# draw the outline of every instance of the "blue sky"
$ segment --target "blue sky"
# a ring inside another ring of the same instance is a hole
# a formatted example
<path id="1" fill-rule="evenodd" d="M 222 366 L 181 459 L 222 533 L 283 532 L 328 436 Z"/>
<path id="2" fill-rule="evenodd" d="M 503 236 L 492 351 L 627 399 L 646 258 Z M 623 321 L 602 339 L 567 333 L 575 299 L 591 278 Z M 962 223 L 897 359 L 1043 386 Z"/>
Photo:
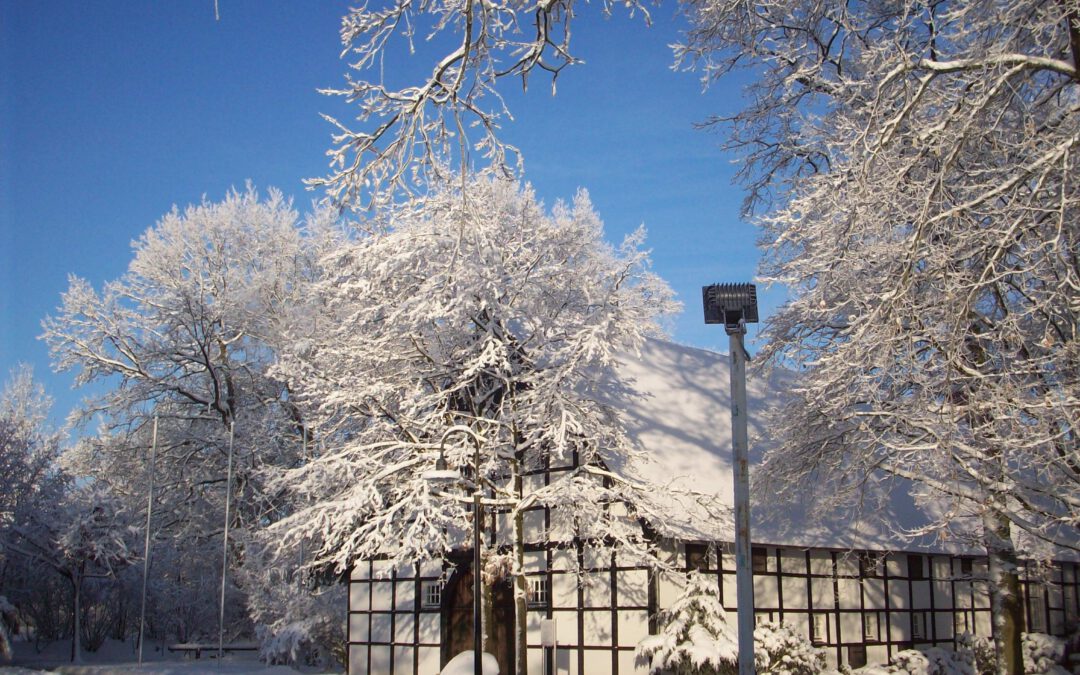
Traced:
<path id="1" fill-rule="evenodd" d="M 220 20 L 215 22 L 213 1 L 100 3 L 0 0 L 0 375 L 20 362 L 30 363 L 56 400 L 60 419 L 82 394 L 71 391 L 71 376 L 51 374 L 46 346 L 38 339 L 41 319 L 57 307 L 70 273 L 85 277 L 96 287 L 123 274 L 131 256 L 130 243 L 173 206 L 220 197 L 249 179 L 262 190 L 273 185 L 294 197 L 301 212 L 322 195 L 304 190 L 302 179 L 324 175 L 332 128 L 318 116 L 321 112 L 352 119 L 345 102 L 316 93 L 316 87 L 340 87 L 347 64 L 339 58 L 338 24 L 349 3 L 219 0 Z M 740 190 L 731 184 L 734 158 L 720 152 L 718 135 L 693 129 L 694 122 L 738 108 L 741 91 L 739 81 L 725 82 L 702 93 L 697 74 L 672 72 L 670 44 L 679 38 L 674 4 L 652 8 L 653 27 L 618 10 L 606 20 L 597 5 L 582 5 L 573 31 L 576 54 L 587 62 L 562 73 L 555 98 L 546 80 L 534 77 L 526 94 L 508 80 L 505 88 L 515 120 L 504 122 L 505 137 L 524 152 L 527 178 L 547 204 L 587 188 L 613 242 L 642 223 L 648 228 L 655 270 L 670 282 L 687 307 L 674 326 L 677 341 L 726 351 L 727 339 L 721 327 L 702 325 L 700 286 L 713 282 L 751 280 L 758 260 L 754 228 L 739 218 Z M 779 291 L 761 296 L 765 315 L 781 300 Z M 415 68 L 418 64 L 386 64 L 386 68 Z"/>

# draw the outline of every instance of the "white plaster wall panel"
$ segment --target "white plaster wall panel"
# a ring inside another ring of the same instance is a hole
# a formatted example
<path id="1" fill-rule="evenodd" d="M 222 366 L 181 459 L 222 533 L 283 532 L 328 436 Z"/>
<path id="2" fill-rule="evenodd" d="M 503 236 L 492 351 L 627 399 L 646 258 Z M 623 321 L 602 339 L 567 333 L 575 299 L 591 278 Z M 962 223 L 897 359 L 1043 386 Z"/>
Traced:
<path id="1" fill-rule="evenodd" d="M 936 638 L 940 640 L 951 640 L 954 636 L 954 616 L 952 612 L 943 612 L 939 611 L 934 613 L 935 631 Z"/>
<path id="2" fill-rule="evenodd" d="M 648 675 L 649 669 L 647 665 L 637 666 L 634 651 L 620 651 L 618 655 L 619 669 L 620 675 Z"/>
<path id="3" fill-rule="evenodd" d="M 600 675 L 604 673 L 610 673 L 612 670 L 612 654 L 608 651 L 587 650 L 584 654 L 584 673 L 588 675 Z"/>
<path id="4" fill-rule="evenodd" d="M 734 553 L 726 550 L 721 555 L 724 570 L 729 571 L 734 571 L 737 569 L 736 562 L 736 557 Z"/>
<path id="5" fill-rule="evenodd" d="M 541 620 L 545 618 L 545 612 L 539 611 L 530 611 L 526 611 L 526 644 L 530 646 L 534 645 L 539 646 L 541 643 Z"/>
<path id="6" fill-rule="evenodd" d="M 823 575 L 827 575 L 831 576 L 833 573 L 833 569 L 831 556 L 828 552 L 822 551 L 811 551 L 810 560 L 810 569 L 812 574 Z"/>
<path id="7" fill-rule="evenodd" d="M 910 615 L 906 612 L 891 612 L 889 615 L 889 621 L 890 625 L 889 636 L 892 641 L 903 641 L 911 639 L 910 624 Z"/>
<path id="8" fill-rule="evenodd" d="M 366 671 L 362 669 L 358 671 L 350 671 L 361 673 L 369 672 L 372 675 L 380 675 L 390 673 L 391 646 L 370 646 L 370 671 Z"/>
<path id="9" fill-rule="evenodd" d="M 371 584 L 371 609 L 378 611 L 387 611 L 393 609 L 393 582 L 389 581 L 373 581 Z"/>
<path id="10" fill-rule="evenodd" d="M 416 623 L 414 617 L 415 615 L 411 613 L 396 613 L 394 624 L 395 643 L 414 643 Z"/>
<path id="11" fill-rule="evenodd" d="M 722 592 L 722 603 L 725 609 L 732 610 L 737 609 L 737 582 L 736 575 L 732 574 L 725 574 Z M 661 604 L 661 607 L 671 607 L 671 601 L 666 604 Z"/>
<path id="12" fill-rule="evenodd" d="M 954 606 L 952 587 L 953 582 L 947 581 L 940 581 L 936 580 L 932 582 L 932 586 L 934 597 L 934 604 L 936 608 L 944 608 Z"/>
<path id="13" fill-rule="evenodd" d="M 1072 564 L 1065 563 L 1061 568 L 1062 580 L 1067 583 L 1073 583 L 1075 579 L 1075 571 Z"/>
<path id="14" fill-rule="evenodd" d="M 783 623 L 791 627 L 794 632 L 799 636 L 803 636 L 809 639 L 810 635 L 810 622 L 809 615 L 805 613 L 785 613 Z"/>
<path id="15" fill-rule="evenodd" d="M 412 646 L 398 645 L 393 648 L 394 654 L 394 673 L 412 673 L 414 667 L 415 651 Z"/>
<path id="16" fill-rule="evenodd" d="M 813 608 L 817 611 L 824 610 L 831 610 L 834 606 L 834 599 L 833 580 L 828 578 L 811 578 L 810 582 Z"/>
<path id="17" fill-rule="evenodd" d="M 678 554 L 678 550 L 673 544 L 666 540 L 661 542 L 657 555 L 658 559 L 663 563 L 671 565 L 675 564 Z"/>
<path id="18" fill-rule="evenodd" d="M 441 656 L 439 648 L 427 647 L 421 647 L 417 649 L 418 665 L 418 673 L 421 675 L 437 675 L 440 671 L 440 664 Z"/>
<path id="19" fill-rule="evenodd" d="M 441 630 L 441 618 L 438 613 L 430 612 L 419 613 L 419 641 L 422 643 L 439 643 Z"/>
<path id="20" fill-rule="evenodd" d="M 371 614 L 371 642 L 391 642 L 391 613 L 382 614 Z"/>
<path id="21" fill-rule="evenodd" d="M 684 589 L 684 584 L 679 577 L 668 574 L 661 574 L 658 581 L 658 595 L 657 599 L 660 609 L 669 608 L 680 596 Z M 725 594 L 723 600 L 724 607 L 728 607 L 727 586 L 734 584 L 734 577 L 731 577 L 732 584 L 725 583 Z M 734 602 L 734 594 L 733 592 L 731 602 Z"/>
<path id="22" fill-rule="evenodd" d="M 773 576 L 764 576 L 758 575 L 753 577 L 754 597 L 754 601 L 755 607 L 762 607 L 769 608 L 778 606 L 779 595 L 778 594 L 779 586 L 777 577 Z"/>
<path id="23" fill-rule="evenodd" d="M 508 545 L 513 542 L 513 524 L 508 513 L 502 512 L 495 515 L 496 529 L 496 538 L 499 544 Z M 488 522 L 485 517 L 485 522 Z"/>
<path id="24" fill-rule="evenodd" d="M 570 649 L 561 649 L 557 648 L 555 658 L 555 671 L 557 675 L 579 675 L 576 656 L 576 652 Z"/>
<path id="25" fill-rule="evenodd" d="M 522 477 L 523 490 L 527 493 L 534 492 L 544 487 L 544 474 L 540 473 L 528 475 Z"/>
<path id="26" fill-rule="evenodd" d="M 423 577 L 437 577 L 441 576 L 443 572 L 442 568 L 442 564 L 440 561 L 432 560 L 424 561 L 420 566 L 420 575 Z"/>
<path id="27" fill-rule="evenodd" d="M 988 577 L 988 562 L 984 559 L 974 559 L 972 566 L 972 576 L 984 579 Z"/>
<path id="28" fill-rule="evenodd" d="M 803 550 L 791 549 L 782 549 L 780 553 L 781 557 L 781 571 L 786 574 L 804 574 L 806 569 L 805 558 L 805 553 Z"/>
<path id="29" fill-rule="evenodd" d="M 888 651 L 886 645 L 868 645 L 866 649 L 867 653 L 867 663 L 873 663 L 884 664 L 888 662 Z"/>
<path id="30" fill-rule="evenodd" d="M 523 523 L 525 535 L 525 539 L 529 542 L 537 542 L 542 540 L 545 526 L 545 514 L 542 509 L 526 511 L 523 515 Z"/>
<path id="31" fill-rule="evenodd" d="M 566 612 L 553 612 L 553 617 L 556 623 L 556 641 L 558 645 L 574 646 L 578 645 L 578 617 L 576 612 Z"/>
<path id="32" fill-rule="evenodd" d="M 785 608 L 807 608 L 807 602 L 806 582 L 803 578 L 787 576 L 781 577 L 781 583 L 783 594 L 783 600 Z"/>
<path id="33" fill-rule="evenodd" d="M 613 645 L 613 638 L 612 613 L 608 610 L 585 610 L 582 615 L 585 644 L 591 646 L 601 646 L 608 647 Z"/>
<path id="34" fill-rule="evenodd" d="M 980 611 L 978 612 L 974 612 L 974 632 L 978 635 L 987 636 L 991 634 L 991 621 L 990 612 L 986 611 Z"/>
<path id="35" fill-rule="evenodd" d="M 946 580 L 952 577 L 951 563 L 950 558 L 943 556 L 932 556 L 931 562 L 932 575 L 934 579 L 942 580 Z"/>
<path id="36" fill-rule="evenodd" d="M 394 573 L 399 580 L 406 579 L 416 579 L 417 567 L 414 563 L 406 563 L 398 566 L 394 569 Z"/>
<path id="37" fill-rule="evenodd" d="M 617 617 L 618 625 L 618 635 L 619 645 L 633 647 L 641 640 L 648 635 L 648 612 L 644 610 L 620 610 Z"/>
<path id="38" fill-rule="evenodd" d="M 384 579 L 389 578 L 393 570 L 393 565 L 387 561 L 377 561 L 372 561 L 372 578 L 379 579 Z"/>
<path id="39" fill-rule="evenodd" d="M 885 583 L 883 579 L 874 579 L 866 579 L 862 580 L 862 584 L 864 601 L 866 607 L 870 607 L 885 608 Z"/>
<path id="40" fill-rule="evenodd" d="M 365 645 L 350 645 L 348 654 L 349 662 L 348 672 L 356 674 L 368 672 L 367 656 L 368 656 L 368 647 Z"/>
<path id="41" fill-rule="evenodd" d="M 990 598 L 986 582 L 980 581 L 972 582 L 973 589 L 972 598 L 972 607 L 980 609 L 988 609 L 990 606 Z"/>
<path id="42" fill-rule="evenodd" d="M 369 615 L 365 614 L 350 614 L 349 619 L 349 638 L 350 642 L 367 642 L 369 637 Z"/>
<path id="43" fill-rule="evenodd" d="M 546 672 L 544 669 L 544 650 L 541 648 L 529 648 L 526 653 L 526 660 L 528 673 L 533 673 L 542 674 Z"/>
<path id="44" fill-rule="evenodd" d="M 617 585 L 617 600 L 619 606 L 645 606 L 648 602 L 648 572 L 644 570 L 627 570 L 618 572 Z"/>
<path id="45" fill-rule="evenodd" d="M 526 552 L 524 555 L 524 567 L 526 572 L 533 573 L 547 570 L 546 569 L 546 556 L 543 552 L 536 551 L 532 552 Z"/>
<path id="46" fill-rule="evenodd" d="M 914 608 L 930 608 L 930 582 L 925 580 L 910 581 L 912 599 Z"/>
<path id="47" fill-rule="evenodd" d="M 577 603 L 578 583 L 575 575 L 568 573 L 560 573 L 552 575 L 551 588 L 551 598 L 553 607 L 562 608 L 577 608 Z"/>
<path id="48" fill-rule="evenodd" d="M 575 565 L 576 553 L 571 550 L 557 550 L 552 553 L 552 569 L 562 571 L 574 569 Z"/>
<path id="49" fill-rule="evenodd" d="M 364 580 L 369 579 L 371 575 L 370 562 L 359 562 L 352 567 L 351 579 L 356 580 Z"/>
<path id="50" fill-rule="evenodd" d="M 586 548 L 584 551 L 584 563 L 587 568 L 592 569 L 608 569 L 611 565 L 612 555 L 610 550 L 599 548 Z"/>
<path id="51" fill-rule="evenodd" d="M 838 598 L 841 609 L 861 609 L 861 585 L 857 579 L 841 578 L 837 582 L 839 594 Z"/>
<path id="52" fill-rule="evenodd" d="M 890 607 L 897 609 L 911 607 L 909 592 L 909 584 L 907 580 L 890 579 L 888 584 L 890 600 Z"/>
<path id="53" fill-rule="evenodd" d="M 859 573 L 859 563 L 858 556 L 852 553 L 843 553 L 837 555 L 836 566 L 838 575 L 856 577 Z"/>
<path id="54" fill-rule="evenodd" d="M 350 594 L 349 601 L 350 608 L 354 611 L 365 610 L 370 609 L 370 585 L 366 582 L 355 582 L 350 584 L 349 593 Z"/>
<path id="55" fill-rule="evenodd" d="M 888 576 L 892 577 L 905 576 L 907 572 L 906 567 L 906 556 L 894 554 L 888 554 L 885 565 Z"/>
<path id="56" fill-rule="evenodd" d="M 859 642 L 863 641 L 863 635 L 862 614 L 854 612 L 845 612 L 840 614 L 839 622 L 840 634 L 841 638 L 844 643 Z"/>
<path id="57" fill-rule="evenodd" d="M 406 581 L 398 581 L 396 584 L 396 596 L 395 601 L 396 609 L 400 610 L 412 611 L 415 606 L 415 580 L 408 580 Z"/>
<path id="58" fill-rule="evenodd" d="M 953 606 L 959 608 L 969 608 L 972 606 L 971 593 L 971 586 L 970 582 L 956 582 L 953 598 Z"/>
<path id="59" fill-rule="evenodd" d="M 643 564 L 640 558 L 624 550 L 619 550 L 616 555 L 616 562 L 618 567 L 630 567 L 639 566 Z"/>

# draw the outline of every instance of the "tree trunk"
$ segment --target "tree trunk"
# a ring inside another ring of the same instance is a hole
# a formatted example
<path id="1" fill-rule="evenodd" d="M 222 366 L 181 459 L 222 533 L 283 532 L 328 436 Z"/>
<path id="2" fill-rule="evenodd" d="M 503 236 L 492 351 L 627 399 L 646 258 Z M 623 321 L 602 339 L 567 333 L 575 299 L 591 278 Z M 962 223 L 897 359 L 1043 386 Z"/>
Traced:
<path id="1" fill-rule="evenodd" d="M 76 663 L 81 663 L 81 594 L 82 576 L 79 571 L 74 571 L 70 577 L 73 588 L 73 629 L 71 653 L 71 662 Z"/>
<path id="2" fill-rule="evenodd" d="M 524 566 L 524 514 L 519 511 L 515 513 L 513 525 L 513 581 L 514 585 L 515 629 L 514 634 L 516 675 L 527 675 L 527 582 Z M 522 480 L 520 458 L 513 462 L 514 492 L 518 499 L 522 499 Z"/>
<path id="3" fill-rule="evenodd" d="M 1018 568 L 1018 559 L 1012 542 L 1010 522 L 999 511 L 989 510 L 983 516 L 983 535 L 989 562 L 989 586 L 994 644 L 999 675 L 1024 675 L 1021 637 L 1025 623 Z"/>

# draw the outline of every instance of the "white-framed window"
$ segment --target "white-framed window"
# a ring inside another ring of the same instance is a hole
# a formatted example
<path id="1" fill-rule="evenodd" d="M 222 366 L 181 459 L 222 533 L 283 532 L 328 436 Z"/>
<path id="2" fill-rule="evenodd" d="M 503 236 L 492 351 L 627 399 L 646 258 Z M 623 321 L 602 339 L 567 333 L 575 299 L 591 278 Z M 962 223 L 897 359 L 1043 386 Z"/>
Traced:
<path id="1" fill-rule="evenodd" d="M 425 609 L 437 609 L 441 607 L 443 585 L 443 581 L 423 581 L 421 585 L 421 607 Z"/>
<path id="2" fill-rule="evenodd" d="M 549 588 L 547 576 L 535 576 L 527 578 L 527 601 L 530 606 L 547 606 L 549 599 Z"/>
<path id="3" fill-rule="evenodd" d="M 864 641 L 875 642 L 879 640 L 879 621 L 877 612 L 872 612 L 868 613 L 864 613 L 862 618 L 863 626 L 863 637 Z"/>
<path id="4" fill-rule="evenodd" d="M 815 645 L 821 645 L 826 643 L 827 639 L 827 615 L 824 613 L 814 613 L 811 618 L 811 642 Z"/>
<path id="5" fill-rule="evenodd" d="M 1032 590 L 1032 595 L 1029 599 L 1030 618 L 1029 625 L 1029 632 L 1034 633 L 1046 633 L 1046 620 L 1045 603 L 1044 598 L 1040 595 L 1034 595 L 1040 591 L 1037 588 Z"/>
<path id="6" fill-rule="evenodd" d="M 919 612 L 911 613 L 911 634 L 913 640 L 922 640 L 926 639 L 926 617 L 925 613 Z"/>

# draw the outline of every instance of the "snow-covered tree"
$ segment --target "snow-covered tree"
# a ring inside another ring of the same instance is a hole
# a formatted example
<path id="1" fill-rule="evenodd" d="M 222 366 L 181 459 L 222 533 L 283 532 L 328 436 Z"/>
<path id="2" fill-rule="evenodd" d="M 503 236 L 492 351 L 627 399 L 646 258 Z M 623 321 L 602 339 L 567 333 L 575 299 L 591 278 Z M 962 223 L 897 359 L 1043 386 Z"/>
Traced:
<path id="1" fill-rule="evenodd" d="M 61 482 L 57 474 L 55 463 L 60 451 L 59 434 L 48 428 L 47 417 L 51 403 L 40 384 L 35 383 L 30 369 L 25 366 L 13 371 L 0 396 L 0 561 L 3 555 L 3 536 L 7 529 L 25 519 L 39 500 L 56 499 Z"/>
<path id="2" fill-rule="evenodd" d="M 469 179 L 466 193 L 445 184 L 420 203 L 394 213 L 386 230 L 379 228 L 329 252 L 321 261 L 322 274 L 305 305 L 312 315 L 295 323 L 290 348 L 276 369 L 317 430 L 321 448 L 309 463 L 283 472 L 271 483 L 292 494 L 295 511 L 267 530 L 274 546 L 295 548 L 306 541 L 309 568 L 346 570 L 358 559 L 384 558 L 397 565 L 443 558 L 454 548 L 466 548 L 461 533 L 469 531 L 470 492 L 479 485 L 485 509 L 505 514 L 514 543 L 506 567 L 514 581 L 519 637 L 524 635 L 526 595 L 523 562 L 526 537 L 611 546 L 634 559 L 656 560 L 635 518 L 646 517 L 662 531 L 665 518 L 651 488 L 609 468 L 633 462 L 639 452 L 623 432 L 614 412 L 599 396 L 618 353 L 634 349 L 673 305 L 668 287 L 648 271 L 639 231 L 615 249 L 602 240 L 602 227 L 585 194 L 547 214 L 530 191 L 505 180 Z M 462 485 L 440 486 L 426 479 L 444 448 L 448 465 L 466 475 Z M 550 533 L 523 531 L 526 510 L 549 507 L 554 522 Z M 548 465 L 569 465 L 573 470 L 552 473 L 550 484 L 534 479 Z M 524 641 L 519 638 L 518 669 L 524 673 Z M 497 568 L 487 551 L 484 572 Z M 479 476 L 472 465 L 478 448 Z"/>
<path id="3" fill-rule="evenodd" d="M 152 417 L 159 417 L 154 518 L 155 556 L 176 566 L 160 572 L 181 588 L 213 584 L 211 560 L 220 560 L 227 488 L 232 491 L 231 527 L 237 529 L 232 548 L 239 554 L 243 529 L 276 518 L 279 506 L 262 490 L 255 477 L 263 464 L 292 464 L 302 455 L 304 426 L 282 382 L 266 374 L 274 357 L 274 342 L 294 307 L 310 266 L 301 226 L 288 200 L 274 190 L 264 200 L 250 187 L 243 193 L 232 191 L 219 203 L 206 202 L 167 214 L 134 243 L 134 256 L 127 273 L 97 292 L 84 280 L 73 277 L 59 314 L 44 321 L 45 332 L 57 369 L 77 371 L 76 384 L 100 383 L 99 393 L 85 403 L 80 418 L 101 420 L 99 435 L 86 439 L 64 458 L 71 473 L 105 484 L 131 508 L 146 511 Z M 156 596 L 161 626 L 175 624 L 177 630 L 188 634 L 187 617 L 217 615 L 209 610 L 218 598 L 215 593 L 198 593 L 205 610 L 191 607 L 189 600 L 164 588 Z M 231 442 L 235 456 L 232 483 L 227 485 L 227 457 Z M 308 223 L 314 230 L 324 226 L 327 219 L 320 213 Z"/>
<path id="4" fill-rule="evenodd" d="M 1014 542 L 1020 535 L 1074 548 L 1080 505 L 1077 423 L 1080 406 L 1080 247 L 1076 147 L 1080 140 L 1080 42 L 1074 2 L 813 4 L 720 2 L 693 4 L 690 46 L 721 71 L 746 56 L 763 66 L 751 106 L 732 120 L 732 143 L 747 150 L 751 197 L 765 207 L 763 278 L 790 287 L 795 297 L 767 322 L 765 360 L 803 370 L 795 399 L 774 425 L 784 441 L 767 461 L 768 492 L 785 496 L 813 490 L 825 511 L 847 497 L 857 503 L 862 488 L 880 474 L 911 480 L 931 522 L 929 531 L 981 545 L 990 556 L 992 601 L 1001 667 L 1021 672 L 1019 640 L 1023 624 Z"/>
<path id="5" fill-rule="evenodd" d="M 72 603 L 72 635 L 71 660 L 81 661 L 82 618 L 84 614 L 83 597 L 88 580 L 113 577 L 136 558 L 133 548 L 136 532 L 132 524 L 132 514 L 126 511 L 120 499 L 101 486 L 86 484 L 70 488 L 58 502 L 41 503 L 27 521 L 14 527 L 7 549 L 39 565 L 43 565 L 61 576 L 70 584 Z"/>
<path id="6" fill-rule="evenodd" d="M 684 590 L 671 607 L 661 611 L 657 617 L 660 627 L 658 633 L 642 639 L 636 647 L 636 663 L 657 675 L 733 675 L 738 672 L 738 644 L 736 627 L 728 622 L 715 575 L 692 571 L 686 578 Z M 766 622 L 754 628 L 754 660 L 756 673 L 776 675 L 815 675 L 826 670 L 825 650 L 814 648 L 805 637 L 797 635 L 791 627 L 778 622 Z"/>
<path id="7" fill-rule="evenodd" d="M 748 210 L 763 213 L 766 254 L 763 278 L 790 287 L 795 299 L 768 322 L 766 356 L 771 363 L 805 368 L 804 389 L 777 429 L 787 439 L 770 459 L 776 489 L 818 486 L 827 510 L 881 473 L 914 480 L 942 536 L 969 536 L 990 556 L 997 645 L 1005 671 L 1020 673 L 1022 617 L 1013 541 L 1020 533 L 1058 545 L 1073 546 L 1080 504 L 1077 423 L 1080 371 L 1077 155 L 1080 132 L 1080 5 L 1074 0 L 831 3 L 766 0 L 691 0 L 681 4 L 691 26 L 675 57 L 687 67 L 700 66 L 706 82 L 746 65 L 756 74 L 744 109 L 730 118 L 711 120 L 728 132 L 726 145 L 742 153 Z M 461 38 L 434 57 L 432 75 L 419 84 L 356 80 L 340 92 L 361 103 L 361 119 L 375 128 L 338 135 L 333 173 L 325 182 L 342 202 L 356 201 L 364 189 L 400 185 L 458 144 L 463 154 L 468 117 L 483 131 L 477 145 L 498 169 L 505 169 L 495 125 L 500 107 L 484 108 L 479 97 L 495 92 L 499 77 L 526 77 L 538 69 L 556 74 L 573 61 L 568 42 L 575 8 L 562 0 L 535 5 L 395 2 L 380 8 L 362 7 L 347 14 L 341 35 L 368 74 L 389 55 L 392 37 L 410 38 L 416 25 Z"/>
<path id="8" fill-rule="evenodd" d="M 635 658 L 638 665 L 649 669 L 650 674 L 695 675 L 731 675 L 738 671 L 738 644 L 736 628 L 728 623 L 726 611 L 722 604 L 716 578 L 696 571 L 688 575 L 684 591 L 671 607 L 661 611 L 657 618 L 660 626 L 658 633 L 645 638 L 637 645 Z"/>

